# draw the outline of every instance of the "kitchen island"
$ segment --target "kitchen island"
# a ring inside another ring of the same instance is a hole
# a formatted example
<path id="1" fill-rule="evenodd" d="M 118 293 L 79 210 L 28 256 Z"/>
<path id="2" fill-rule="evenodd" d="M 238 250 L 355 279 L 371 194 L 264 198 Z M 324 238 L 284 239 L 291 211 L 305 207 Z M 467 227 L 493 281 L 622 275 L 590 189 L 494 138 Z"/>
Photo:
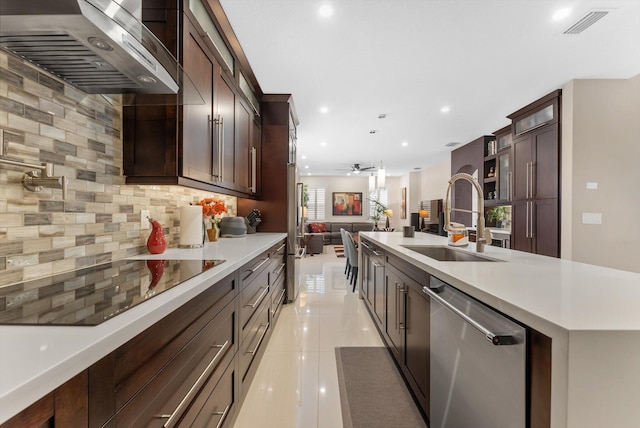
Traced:
<path id="1" fill-rule="evenodd" d="M 430 275 L 434 276 L 543 335 L 551 339 L 550 426 L 555 428 L 618 427 L 623 428 L 640 426 L 640 367 L 638 360 L 640 348 L 640 274 L 633 273 L 494 247 L 485 246 L 484 256 L 497 260 L 496 262 L 460 262 L 438 261 L 403 246 L 446 246 L 446 238 L 427 234 L 417 234 L 412 238 L 403 238 L 402 233 L 362 232 L 361 237 L 385 252 Z M 461 250 L 475 255 L 475 244 L 471 244 Z"/>
<path id="2" fill-rule="evenodd" d="M 224 263 L 214 267 L 96 326 L 0 325 L 0 424 L 6 421 L 27 407 L 128 342 L 186 304 L 207 292 L 210 286 L 232 276 L 244 266 L 282 242 L 286 235 L 282 233 L 260 233 L 238 238 L 221 239 L 214 243 L 206 243 L 203 249 L 179 249 L 171 248 L 159 255 L 140 255 L 137 259 L 198 260 L 225 259 Z M 274 258 L 274 262 L 281 263 L 283 259 Z M 256 276 L 260 272 L 256 266 Z M 267 268 L 262 268 L 267 276 Z"/>

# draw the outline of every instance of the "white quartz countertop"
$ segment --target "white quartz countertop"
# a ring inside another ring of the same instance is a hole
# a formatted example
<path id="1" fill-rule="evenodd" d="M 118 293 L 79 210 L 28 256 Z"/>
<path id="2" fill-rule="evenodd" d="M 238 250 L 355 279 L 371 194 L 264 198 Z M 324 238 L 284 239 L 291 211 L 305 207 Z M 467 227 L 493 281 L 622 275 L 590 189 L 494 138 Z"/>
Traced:
<path id="1" fill-rule="evenodd" d="M 210 285 L 220 280 L 287 236 L 283 233 L 258 233 L 239 238 L 223 238 L 214 243 L 206 243 L 203 249 L 185 249 L 169 248 L 163 254 L 134 257 L 140 259 L 226 259 L 225 263 L 212 268 L 111 319 L 97 326 L 0 326 L 0 424 L 88 367 L 205 290 Z"/>
<path id="2" fill-rule="evenodd" d="M 361 232 L 361 235 L 374 241 L 381 247 L 423 269 L 431 274 L 524 323 L 543 332 L 548 330 L 549 325 L 571 332 L 584 331 L 640 331 L 640 274 L 495 247 L 485 245 L 484 255 L 502 262 L 441 262 L 403 247 L 403 245 L 446 245 L 446 238 L 417 232 L 414 238 L 404 238 L 401 233 L 375 232 Z M 470 243 L 463 251 L 475 253 L 475 243 Z"/>

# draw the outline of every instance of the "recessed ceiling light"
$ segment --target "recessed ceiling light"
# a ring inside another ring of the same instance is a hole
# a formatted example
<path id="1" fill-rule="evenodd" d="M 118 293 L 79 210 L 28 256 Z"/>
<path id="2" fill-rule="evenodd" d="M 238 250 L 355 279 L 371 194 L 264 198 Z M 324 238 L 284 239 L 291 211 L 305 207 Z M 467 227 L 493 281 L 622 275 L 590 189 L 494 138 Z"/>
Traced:
<path id="1" fill-rule="evenodd" d="M 553 21 L 559 21 L 564 19 L 568 17 L 571 13 L 571 9 L 569 8 L 558 9 L 552 16 Z"/>
<path id="2" fill-rule="evenodd" d="M 327 114 L 329 111 L 328 107 L 324 106 L 323 105 L 320 109 L 320 112 L 323 114 Z"/>
<path id="3" fill-rule="evenodd" d="M 404 147 L 407 147 L 408 146 L 408 142 L 405 141 L 404 143 L 403 141 L 401 145 Z"/>
<path id="4" fill-rule="evenodd" d="M 450 112 L 450 107 L 448 106 L 444 106 L 439 110 L 443 113 L 447 113 Z"/>
<path id="5" fill-rule="evenodd" d="M 334 11 L 332 6 L 327 4 L 325 4 L 321 6 L 318 11 L 321 17 L 327 18 L 329 17 L 333 14 L 333 10 Z"/>
<path id="6" fill-rule="evenodd" d="M 311 175 L 310 171 L 309 173 L 307 173 L 308 176 L 312 176 Z"/>
<path id="7" fill-rule="evenodd" d="M 324 140 L 322 143 L 321 141 L 321 146 L 326 146 L 327 144 Z"/>
<path id="8" fill-rule="evenodd" d="M 302 159 L 306 159 L 307 158 L 306 155 L 302 155 L 301 158 Z"/>
<path id="9" fill-rule="evenodd" d="M 306 164 L 304 168 L 307 169 L 310 167 L 307 165 Z"/>

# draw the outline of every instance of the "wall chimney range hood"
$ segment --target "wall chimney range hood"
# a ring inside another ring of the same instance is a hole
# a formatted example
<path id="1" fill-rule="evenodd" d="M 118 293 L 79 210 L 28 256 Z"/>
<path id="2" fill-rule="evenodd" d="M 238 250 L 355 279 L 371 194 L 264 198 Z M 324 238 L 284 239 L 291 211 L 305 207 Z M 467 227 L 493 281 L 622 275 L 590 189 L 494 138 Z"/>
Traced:
<path id="1" fill-rule="evenodd" d="M 160 41 L 141 22 L 141 0 L 0 0 L 0 47 L 13 54 L 29 61 L 44 70 L 55 75 L 86 93 L 93 94 L 177 94 L 183 80 L 190 80 L 182 75 L 181 67 Z"/>

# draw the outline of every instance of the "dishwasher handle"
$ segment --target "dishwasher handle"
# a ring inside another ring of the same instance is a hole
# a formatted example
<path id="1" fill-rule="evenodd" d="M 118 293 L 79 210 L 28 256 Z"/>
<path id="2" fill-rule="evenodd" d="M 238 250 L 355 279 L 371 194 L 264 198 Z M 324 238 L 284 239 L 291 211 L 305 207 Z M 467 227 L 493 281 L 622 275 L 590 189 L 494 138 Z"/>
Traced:
<path id="1" fill-rule="evenodd" d="M 457 315 L 484 335 L 486 339 L 490 341 L 494 345 L 498 346 L 505 345 L 514 345 L 518 343 L 518 341 L 513 335 L 506 335 L 496 334 L 476 321 L 441 297 L 427 286 L 423 286 L 422 289 L 424 293 Z"/>

